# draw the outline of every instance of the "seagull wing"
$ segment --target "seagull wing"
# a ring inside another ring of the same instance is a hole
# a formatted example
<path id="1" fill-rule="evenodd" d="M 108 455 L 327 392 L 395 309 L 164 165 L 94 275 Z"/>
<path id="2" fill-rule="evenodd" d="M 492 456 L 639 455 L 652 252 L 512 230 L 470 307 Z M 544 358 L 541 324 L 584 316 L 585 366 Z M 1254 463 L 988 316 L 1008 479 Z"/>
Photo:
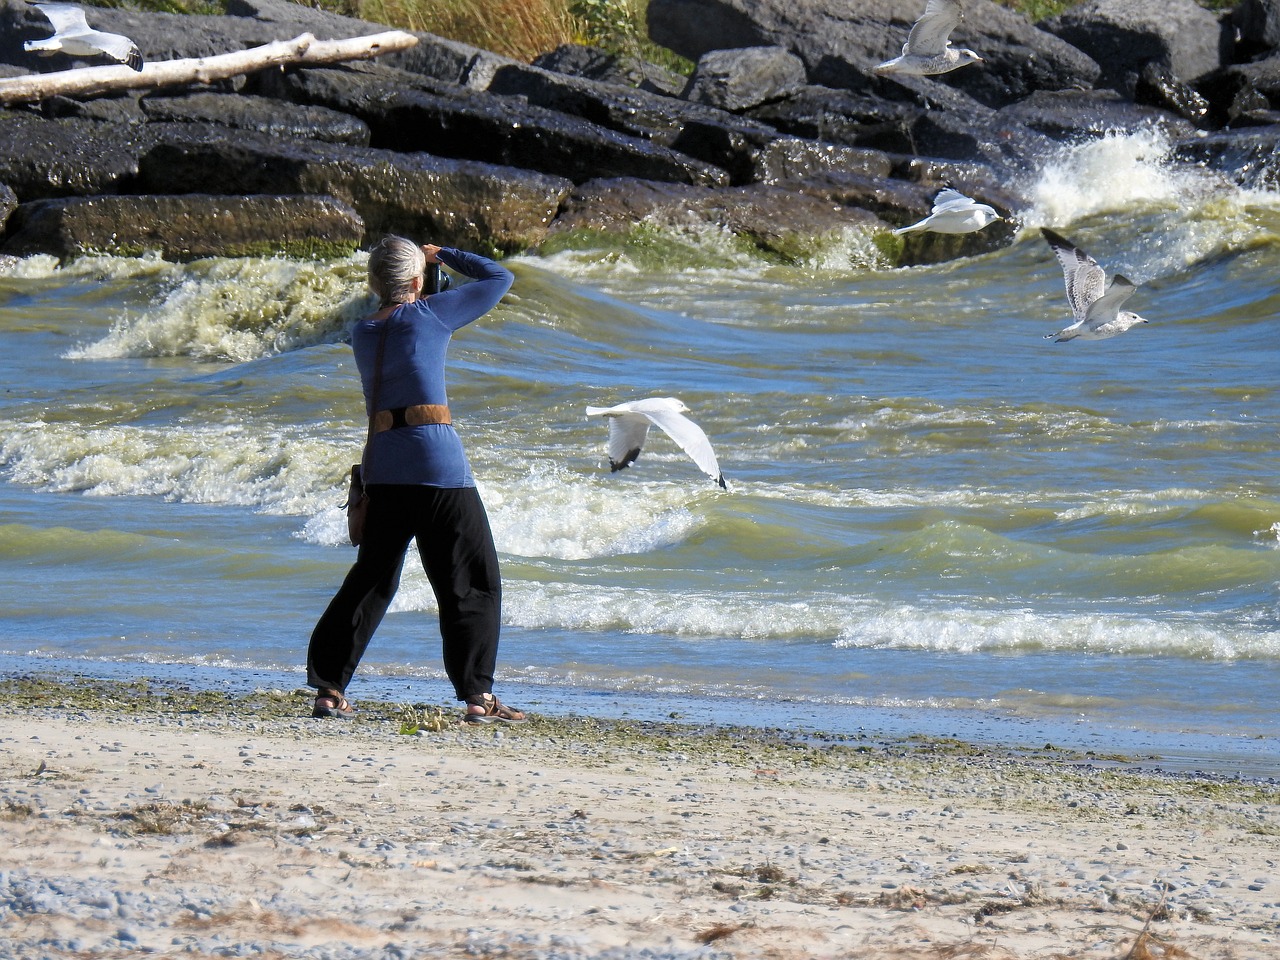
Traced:
<path id="1" fill-rule="evenodd" d="M 612 472 L 626 468 L 637 459 L 647 436 L 650 424 L 649 418 L 642 414 L 631 411 L 631 404 L 621 404 L 613 407 L 600 407 L 588 406 L 585 413 L 589 416 L 603 416 L 609 419 L 608 455 Z"/>
<path id="2" fill-rule="evenodd" d="M 947 210 L 957 210 L 975 207 L 977 202 L 953 188 L 948 187 L 943 189 L 938 193 L 933 202 L 932 212 L 936 213 Z"/>
<path id="3" fill-rule="evenodd" d="M 961 20 L 962 10 L 960 3 L 955 0 L 928 0 L 924 14 L 917 20 L 910 31 L 906 45 L 912 55 L 930 57 L 942 54 L 948 46 L 950 33 Z"/>
<path id="4" fill-rule="evenodd" d="M 1086 328 L 1093 330 L 1115 320 L 1121 308 L 1137 289 L 1137 285 L 1117 273 L 1105 295 L 1097 299 L 1090 304 L 1084 319 Z"/>
<path id="5" fill-rule="evenodd" d="M 673 410 L 648 411 L 647 416 L 676 442 L 695 463 L 702 470 L 722 488 L 727 488 L 712 446 L 704 431 L 695 423 L 680 413 Z"/>
<path id="6" fill-rule="evenodd" d="M 57 34 L 71 34 L 88 32 L 90 29 L 85 18 L 84 11 L 77 5 L 65 3 L 34 3 L 33 5 L 45 15 Z"/>
<path id="7" fill-rule="evenodd" d="M 134 42 L 127 37 L 121 35 L 96 31 L 92 31 L 82 39 L 90 42 L 101 50 L 105 54 L 120 62 L 128 65 L 135 70 L 141 70 L 143 63 L 140 51 Z"/>
<path id="8" fill-rule="evenodd" d="M 1073 314 L 1077 321 L 1084 319 L 1093 303 L 1103 296 L 1106 289 L 1105 271 L 1092 257 L 1057 233 L 1046 228 L 1041 228 L 1042 234 L 1053 250 L 1062 267 L 1068 300 Z"/>

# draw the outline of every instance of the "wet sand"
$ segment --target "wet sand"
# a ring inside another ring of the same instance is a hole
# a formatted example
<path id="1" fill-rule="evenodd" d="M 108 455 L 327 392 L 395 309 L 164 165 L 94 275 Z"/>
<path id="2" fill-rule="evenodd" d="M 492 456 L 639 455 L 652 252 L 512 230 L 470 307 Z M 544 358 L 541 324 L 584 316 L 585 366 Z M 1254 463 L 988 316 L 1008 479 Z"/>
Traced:
<path id="1" fill-rule="evenodd" d="M 539 716 L 521 726 L 469 727 L 447 712 L 439 729 L 412 730 L 395 704 L 366 704 L 355 721 L 311 721 L 305 691 L 233 696 L 116 685 L 107 688 L 8 682 L 0 712 L 0 955 L 11 958 L 263 956 L 267 957 L 756 958 L 990 957 L 1005 958 L 1276 958 L 1280 947 L 1280 788 L 1273 782 L 1100 768 L 1061 750 L 1021 755 L 936 738 L 835 744 L 760 730 Z"/>

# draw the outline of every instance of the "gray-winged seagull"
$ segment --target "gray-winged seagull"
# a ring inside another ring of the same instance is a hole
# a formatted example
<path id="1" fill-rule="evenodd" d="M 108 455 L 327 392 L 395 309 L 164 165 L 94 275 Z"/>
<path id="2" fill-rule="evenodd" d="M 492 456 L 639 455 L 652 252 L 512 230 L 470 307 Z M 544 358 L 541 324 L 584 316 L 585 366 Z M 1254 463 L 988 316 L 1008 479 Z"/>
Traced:
<path id="1" fill-rule="evenodd" d="M 143 58 L 137 45 L 127 37 L 95 30 L 88 26 L 82 7 L 67 3 L 34 2 L 27 0 L 47 17 L 55 32 L 51 37 L 24 42 L 24 51 L 47 54 L 59 52 L 78 57 L 91 57 L 105 54 L 137 71 L 143 69 Z"/>
<path id="2" fill-rule="evenodd" d="M 982 61 L 982 57 L 971 49 L 951 47 L 949 35 L 963 17 L 963 7 L 957 0 L 928 0 L 924 14 L 914 23 L 900 56 L 875 66 L 875 70 L 880 73 L 928 76 L 945 73 L 971 63 Z"/>
<path id="3" fill-rule="evenodd" d="M 948 187 L 941 190 L 934 199 L 931 214 L 914 224 L 893 230 L 895 236 L 912 231 L 926 231 L 949 234 L 963 234 L 977 231 L 1002 218 L 991 206 L 978 203 L 955 189 Z"/>
<path id="4" fill-rule="evenodd" d="M 611 407 L 587 406 L 586 416 L 601 416 L 609 419 L 608 453 L 612 472 L 624 469 L 637 459 L 645 441 L 651 423 L 657 425 L 674 440 L 695 463 L 722 488 L 728 489 L 712 446 L 703 430 L 683 414 L 690 412 L 683 402 L 675 398 L 650 398 L 622 403 Z"/>
<path id="5" fill-rule="evenodd" d="M 1047 228 L 1041 228 L 1041 232 L 1059 260 L 1063 270 L 1067 296 L 1074 319 L 1073 323 L 1060 331 L 1045 337 L 1059 343 L 1075 339 L 1098 340 L 1116 336 L 1136 325 L 1150 322 L 1136 314 L 1120 309 L 1138 287 L 1126 278 L 1116 273 L 1108 289 L 1104 269 L 1087 253 L 1062 236 Z"/>

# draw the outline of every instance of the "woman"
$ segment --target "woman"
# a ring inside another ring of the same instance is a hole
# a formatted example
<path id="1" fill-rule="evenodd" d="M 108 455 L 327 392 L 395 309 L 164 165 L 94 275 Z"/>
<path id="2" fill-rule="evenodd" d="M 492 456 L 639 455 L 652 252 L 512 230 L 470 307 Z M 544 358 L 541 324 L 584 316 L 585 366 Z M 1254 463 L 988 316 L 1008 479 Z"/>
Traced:
<path id="1" fill-rule="evenodd" d="M 480 255 L 429 244 L 420 247 L 403 237 L 387 236 L 370 252 L 368 284 L 381 303 L 378 310 L 354 326 L 352 343 L 371 422 L 363 464 L 368 510 L 357 559 L 312 633 L 308 654 L 308 683 L 317 689 L 312 716 L 347 718 L 355 713 L 343 694 L 397 587 L 409 541 L 414 540 L 438 603 L 445 669 L 469 722 L 522 721 L 524 714 L 501 703 L 492 693 L 500 620 L 500 572 L 488 520 L 459 437 L 451 424 L 444 380 L 445 356 L 452 333 L 491 310 L 509 289 L 514 278 L 507 269 Z M 444 292 L 423 296 L 425 268 L 436 262 L 444 264 L 476 281 Z"/>

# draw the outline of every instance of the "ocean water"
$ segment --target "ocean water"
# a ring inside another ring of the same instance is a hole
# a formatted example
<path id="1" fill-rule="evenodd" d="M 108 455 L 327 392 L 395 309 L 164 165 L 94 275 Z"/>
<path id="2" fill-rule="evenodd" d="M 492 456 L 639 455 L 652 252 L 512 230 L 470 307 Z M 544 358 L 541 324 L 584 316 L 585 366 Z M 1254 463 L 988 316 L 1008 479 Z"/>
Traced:
<path id="1" fill-rule="evenodd" d="M 888 269 L 866 238 L 851 232 L 802 264 L 771 264 L 713 229 L 653 227 L 613 246 L 589 241 L 509 259 L 516 286 L 497 310 L 453 339 L 450 400 L 493 524 L 506 578 L 499 693 L 534 709 L 704 718 L 831 731 L 915 731 L 1067 745 L 1247 773 L 1280 774 L 1280 316 L 1280 194 L 1245 191 L 1207 172 L 1167 164 L 1158 134 L 1143 132 L 1065 148 L 1025 187 L 1034 199 L 1010 248 L 937 266 Z M 24 259 L 0 265 L 0 669 L 302 686 L 307 635 L 353 558 L 340 505 L 365 429 L 346 329 L 368 307 L 363 254 L 338 262 L 215 259 L 180 265 L 149 258 Z M 446 699 L 431 591 L 414 564 L 349 693 L 438 702 Z M 1151 322 L 1110 341 L 1056 344 L 1044 337 L 1068 324 L 1061 272 L 1037 227 L 1055 227 L 1141 287 L 1128 305 Z M 583 408 L 648 396 L 679 396 L 711 437 L 730 488 L 721 491 L 656 430 L 634 468 L 610 474 L 603 425 Z"/>

